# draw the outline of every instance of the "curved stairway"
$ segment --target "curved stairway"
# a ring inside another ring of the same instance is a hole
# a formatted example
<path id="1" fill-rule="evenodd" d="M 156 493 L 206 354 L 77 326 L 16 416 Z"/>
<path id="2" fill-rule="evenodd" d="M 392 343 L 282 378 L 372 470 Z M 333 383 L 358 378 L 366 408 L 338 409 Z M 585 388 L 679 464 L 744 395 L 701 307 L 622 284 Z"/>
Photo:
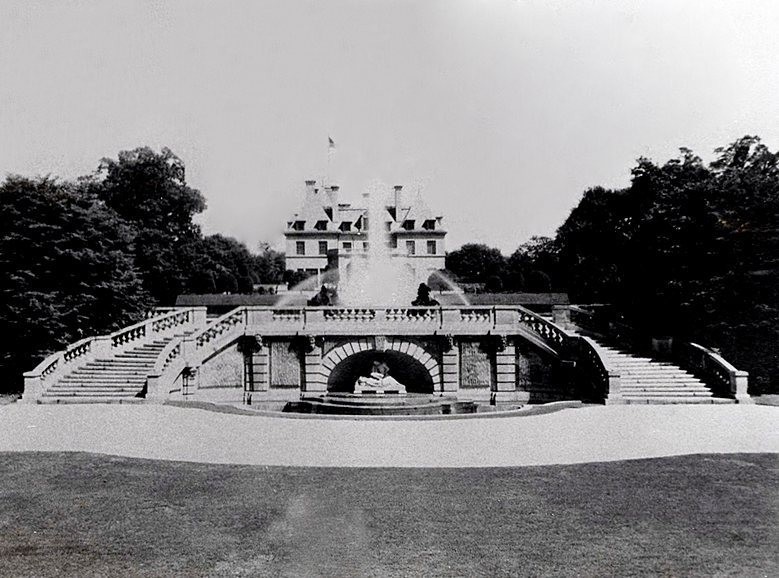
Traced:
<path id="1" fill-rule="evenodd" d="M 723 403 L 736 403 L 733 399 L 715 397 L 706 384 L 690 373 L 669 362 L 658 361 L 651 358 L 632 354 L 616 348 L 605 346 L 594 340 L 596 350 L 605 364 L 620 374 L 620 388 L 622 400 L 626 404 L 677 404 L 702 403 L 706 404 Z"/>
<path id="2" fill-rule="evenodd" d="M 43 403 L 124 403 L 141 401 L 144 391 L 147 377 L 153 368 L 159 355 L 171 339 L 159 339 L 108 358 L 93 360 L 63 377 L 44 392 L 38 402 Z"/>

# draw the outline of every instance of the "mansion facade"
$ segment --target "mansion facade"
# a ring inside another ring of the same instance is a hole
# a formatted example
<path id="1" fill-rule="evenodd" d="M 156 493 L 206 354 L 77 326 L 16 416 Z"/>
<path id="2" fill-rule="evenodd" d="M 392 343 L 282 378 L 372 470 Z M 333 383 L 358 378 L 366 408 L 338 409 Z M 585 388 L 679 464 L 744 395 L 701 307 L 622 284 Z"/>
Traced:
<path id="1" fill-rule="evenodd" d="M 369 245 L 369 229 L 367 199 L 364 207 L 339 202 L 340 187 L 336 185 L 317 186 L 317 181 L 307 180 L 303 207 L 286 224 L 286 270 L 302 271 L 315 274 L 334 269 L 344 271 L 352 260 L 367 257 Z M 401 185 L 396 185 L 384 204 L 380 226 L 386 233 L 388 253 L 393 260 L 397 259 L 414 272 L 416 280 L 425 281 L 431 272 L 445 268 L 445 241 L 446 231 L 443 226 L 443 217 L 432 212 L 418 195 L 411 200 Z"/>

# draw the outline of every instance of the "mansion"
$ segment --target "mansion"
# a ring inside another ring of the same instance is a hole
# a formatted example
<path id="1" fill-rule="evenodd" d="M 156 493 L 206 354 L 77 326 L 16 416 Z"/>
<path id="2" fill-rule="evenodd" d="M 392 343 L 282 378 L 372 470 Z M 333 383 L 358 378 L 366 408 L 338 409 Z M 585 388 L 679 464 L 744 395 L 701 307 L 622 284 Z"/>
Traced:
<path id="1" fill-rule="evenodd" d="M 364 207 L 339 202 L 340 187 L 336 185 L 317 186 L 317 181 L 307 180 L 303 207 L 286 224 L 286 270 L 305 271 L 311 274 L 322 273 L 326 269 L 344 271 L 353 259 L 365 258 L 369 248 L 368 196 L 364 195 Z M 398 259 L 413 272 L 417 279 L 424 281 L 432 271 L 445 269 L 445 231 L 442 221 L 443 217 L 432 212 L 418 194 L 411 200 L 401 185 L 396 185 L 384 201 L 383 222 L 378 225 L 385 231 L 388 253 L 393 260 Z"/>

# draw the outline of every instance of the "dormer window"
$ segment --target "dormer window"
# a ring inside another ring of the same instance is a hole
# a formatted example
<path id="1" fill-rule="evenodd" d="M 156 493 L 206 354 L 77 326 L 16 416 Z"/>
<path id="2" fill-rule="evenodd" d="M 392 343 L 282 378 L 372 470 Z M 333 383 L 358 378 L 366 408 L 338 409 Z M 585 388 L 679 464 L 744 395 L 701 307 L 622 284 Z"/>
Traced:
<path id="1" fill-rule="evenodd" d="M 305 227 L 305 221 L 303 220 L 296 220 L 298 221 L 294 221 L 292 228 L 294 230 L 299 231 L 303 231 Z"/>
<path id="2" fill-rule="evenodd" d="M 415 220 L 404 220 L 402 226 L 404 230 L 414 230 L 415 228 Z"/>
<path id="3" fill-rule="evenodd" d="M 433 219 L 428 219 L 423 222 L 423 229 L 428 230 L 434 230 L 435 228 L 435 220 Z"/>
<path id="4" fill-rule="evenodd" d="M 352 222 L 348 221 L 344 221 L 340 224 L 339 228 L 342 232 L 346 232 L 351 231 L 352 226 Z"/>
<path id="5" fill-rule="evenodd" d="M 328 230 L 327 229 L 327 221 L 325 220 L 320 220 L 316 222 L 315 226 L 315 230 L 322 231 Z"/>

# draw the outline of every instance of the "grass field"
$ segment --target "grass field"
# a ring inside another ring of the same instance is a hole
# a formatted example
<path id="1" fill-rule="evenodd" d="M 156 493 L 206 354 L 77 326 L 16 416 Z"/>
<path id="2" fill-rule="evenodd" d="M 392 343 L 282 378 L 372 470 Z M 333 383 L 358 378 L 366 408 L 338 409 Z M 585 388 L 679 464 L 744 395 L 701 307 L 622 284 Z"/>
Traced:
<path id="1" fill-rule="evenodd" d="M 706 455 L 566 466 L 477 469 L 356 469 L 231 466 L 143 460 L 86 454 L 0 453 L 0 576 L 119 576 L 130 575 L 343 576 L 452 575 L 599 576 L 694 575 L 779 576 L 779 456 L 763 454 Z"/>

